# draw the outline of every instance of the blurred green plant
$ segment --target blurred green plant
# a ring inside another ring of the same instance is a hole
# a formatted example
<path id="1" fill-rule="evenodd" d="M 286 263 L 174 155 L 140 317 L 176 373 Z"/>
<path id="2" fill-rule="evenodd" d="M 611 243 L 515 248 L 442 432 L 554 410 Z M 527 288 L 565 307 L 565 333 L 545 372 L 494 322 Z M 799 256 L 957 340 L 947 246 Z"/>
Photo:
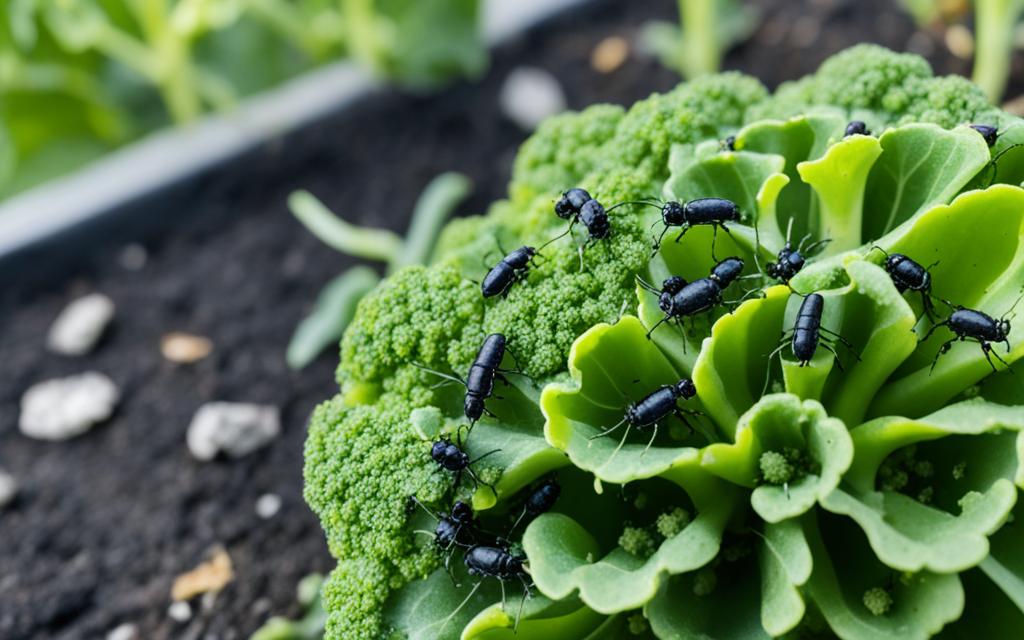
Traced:
<path id="1" fill-rule="evenodd" d="M 755 8 L 738 0 L 678 0 L 679 24 L 660 21 L 651 22 L 644 27 L 641 39 L 644 48 L 658 58 L 663 65 L 678 72 L 687 79 L 716 72 L 720 69 L 722 56 L 732 46 L 747 39 L 757 27 L 759 15 Z"/>
<path id="2" fill-rule="evenodd" d="M 415 206 L 405 239 L 388 230 L 366 228 L 350 224 L 332 212 L 320 201 L 307 191 L 296 191 L 289 199 L 289 206 L 296 217 L 317 237 L 333 249 L 352 256 L 386 263 L 389 274 L 409 265 L 425 265 L 430 263 L 441 228 L 454 210 L 469 194 L 472 188 L 472 182 L 462 174 L 448 172 L 435 177 L 422 193 Z M 354 315 L 359 301 L 379 283 L 381 277 L 372 269 L 362 264 L 350 268 L 327 284 L 320 293 L 313 310 L 297 327 L 288 347 L 286 358 L 291 368 L 300 369 L 312 362 L 328 345 L 337 344 Z"/>
<path id="3" fill-rule="evenodd" d="M 272 617 L 250 637 L 250 640 L 319 640 L 323 638 L 326 620 L 326 614 L 322 606 L 321 588 L 325 578 L 319 574 L 310 574 L 302 579 L 297 586 L 297 600 L 304 612 L 302 617 L 297 620 L 292 620 L 279 616 Z"/>
<path id="4" fill-rule="evenodd" d="M 1024 5 L 1023 0 L 974 0 L 975 53 L 972 81 L 983 89 L 989 99 L 994 102 L 1001 100 L 1006 89 L 1010 71 L 1010 63 L 1015 45 L 1015 33 Z M 968 0 L 901 0 L 904 7 L 922 28 L 960 21 L 967 14 L 971 4 Z"/>
<path id="5" fill-rule="evenodd" d="M 326 60 L 349 55 L 379 75 L 412 88 L 427 89 L 455 76 L 477 74 L 486 66 L 486 52 L 478 35 L 479 0 L 195 0 L 9 0 L 0 16 L 0 199 L 67 171 L 139 135 L 168 123 L 187 123 L 212 110 L 227 110 L 243 96 L 266 88 Z"/>

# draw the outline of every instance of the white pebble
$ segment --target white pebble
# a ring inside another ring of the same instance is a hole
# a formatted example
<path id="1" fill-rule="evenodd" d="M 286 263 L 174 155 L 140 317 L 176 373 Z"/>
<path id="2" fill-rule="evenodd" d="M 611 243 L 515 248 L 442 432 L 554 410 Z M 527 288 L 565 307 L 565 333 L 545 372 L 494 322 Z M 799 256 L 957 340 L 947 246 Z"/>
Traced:
<path id="1" fill-rule="evenodd" d="M 173 620 L 180 623 L 184 623 L 191 619 L 192 615 L 192 610 L 190 605 L 186 602 L 182 601 L 178 601 L 171 604 L 168 610 L 168 616 Z"/>
<path id="2" fill-rule="evenodd" d="M 187 438 L 188 449 L 197 460 L 206 461 L 213 459 L 219 452 L 223 452 L 230 457 L 237 458 L 247 455 L 265 445 L 275 438 L 280 433 L 280 421 L 278 409 L 274 406 L 240 403 L 212 402 L 204 405 L 197 411 L 188 429 Z"/>
<path id="3" fill-rule="evenodd" d="M 19 485 L 13 476 L 1 469 L 0 470 L 0 509 L 12 502 L 19 492 Z"/>
<path id="4" fill-rule="evenodd" d="M 510 72 L 505 81 L 499 95 L 499 101 L 503 114 L 525 130 L 532 131 L 545 119 L 566 109 L 567 103 L 563 90 L 558 80 L 551 74 L 543 69 L 532 67 L 519 67 Z"/>
<path id="5" fill-rule="evenodd" d="M 80 298 L 67 305 L 54 322 L 50 329 L 47 340 L 47 346 L 52 351 L 67 356 L 80 356 L 89 353 L 99 340 L 103 332 L 113 318 L 115 310 L 114 303 L 106 295 L 94 293 Z"/>
<path id="6" fill-rule="evenodd" d="M 120 398 L 118 387 L 106 376 L 97 372 L 87 372 L 65 378 L 48 380 L 32 386 L 22 395 L 19 428 L 24 435 L 35 439 L 59 441 L 83 434 L 99 423 L 110 417 Z"/>
<path id="7" fill-rule="evenodd" d="M 279 512 L 282 505 L 282 500 L 278 495 L 271 493 L 260 495 L 255 504 L 255 510 L 258 516 L 263 519 L 269 519 L 273 517 Z"/>
<path id="8" fill-rule="evenodd" d="M 138 637 L 138 631 L 136 625 L 129 623 L 124 623 L 108 632 L 106 636 L 106 640 L 136 640 Z"/>

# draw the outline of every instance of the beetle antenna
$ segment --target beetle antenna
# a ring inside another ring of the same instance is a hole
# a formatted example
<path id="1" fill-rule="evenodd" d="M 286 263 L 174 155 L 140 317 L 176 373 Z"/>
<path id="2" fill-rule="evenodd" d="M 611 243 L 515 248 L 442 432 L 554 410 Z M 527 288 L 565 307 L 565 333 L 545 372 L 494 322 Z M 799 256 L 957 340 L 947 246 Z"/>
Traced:
<path id="1" fill-rule="evenodd" d="M 437 514 L 432 511 L 421 502 L 417 499 L 415 495 L 412 495 L 408 498 L 420 507 L 427 513 L 432 517 L 437 520 L 442 519 Z"/>
<path id="2" fill-rule="evenodd" d="M 868 252 L 865 255 L 866 258 L 873 251 L 877 250 L 884 254 L 887 259 L 889 256 L 889 254 L 886 250 L 881 247 L 877 245 L 872 245 Z"/>
<path id="3" fill-rule="evenodd" d="M 466 381 L 458 376 L 444 373 L 430 368 L 415 362 L 409 362 L 413 366 L 421 370 L 443 378 L 449 381 L 457 383 L 466 386 Z"/>
<path id="4" fill-rule="evenodd" d="M 662 205 L 652 201 L 648 200 L 633 200 L 631 201 L 624 201 L 616 204 L 606 209 L 606 212 L 609 213 L 619 207 L 626 205 L 641 205 L 648 206 L 656 208 L 661 208 Z"/>
<path id="5" fill-rule="evenodd" d="M 468 463 L 466 466 L 474 464 L 487 457 L 495 453 L 502 451 L 501 449 L 494 449 L 476 458 Z"/>
<path id="6" fill-rule="evenodd" d="M 593 440 L 599 437 L 607 435 L 614 431 L 621 426 L 626 422 L 625 418 L 622 419 L 612 427 L 595 435 L 589 437 L 588 440 Z"/>
<path id="7" fill-rule="evenodd" d="M 466 597 L 455 610 L 450 613 L 443 621 L 442 625 L 438 630 L 439 636 L 443 630 L 470 600 L 475 594 L 481 585 L 482 584 L 482 580 L 476 584 Z"/>
<path id="8" fill-rule="evenodd" d="M 652 284 L 648 282 L 640 276 L 636 274 L 635 278 L 636 282 L 645 290 L 653 294 L 657 295 L 661 295 L 661 290 L 656 287 Z"/>
<path id="9" fill-rule="evenodd" d="M 1024 291 L 1016 300 L 1007 312 L 1003 314 L 1002 319 L 1012 319 L 1016 317 L 1015 309 L 1024 297 Z"/>
<path id="10" fill-rule="evenodd" d="M 536 249 L 538 253 L 549 245 L 565 236 L 570 234 L 572 230 L 575 223 L 574 219 L 569 225 L 568 229 L 564 232 L 552 238 Z"/>

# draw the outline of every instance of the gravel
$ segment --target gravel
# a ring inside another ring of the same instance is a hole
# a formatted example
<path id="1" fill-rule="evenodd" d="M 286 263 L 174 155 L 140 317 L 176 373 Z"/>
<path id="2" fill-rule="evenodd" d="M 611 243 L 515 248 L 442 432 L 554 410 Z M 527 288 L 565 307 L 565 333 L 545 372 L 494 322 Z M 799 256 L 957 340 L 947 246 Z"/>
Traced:
<path id="1" fill-rule="evenodd" d="M 108 419 L 112 414 L 120 398 L 119 389 L 111 379 L 99 372 L 87 372 L 63 378 L 51 379 L 34 385 L 25 392 L 21 399 L 21 412 L 19 420 L 19 428 L 24 435 L 38 440 L 61 441 L 86 433 L 95 425 Z"/>

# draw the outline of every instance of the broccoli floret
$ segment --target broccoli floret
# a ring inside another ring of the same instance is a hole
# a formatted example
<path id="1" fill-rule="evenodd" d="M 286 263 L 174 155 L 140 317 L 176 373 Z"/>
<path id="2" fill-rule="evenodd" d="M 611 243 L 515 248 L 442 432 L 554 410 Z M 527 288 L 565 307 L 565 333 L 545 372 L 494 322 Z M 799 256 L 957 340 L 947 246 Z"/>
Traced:
<path id="1" fill-rule="evenodd" d="M 653 555 L 656 549 L 654 538 L 648 530 L 643 528 L 627 526 L 623 530 L 618 541 L 619 546 L 628 553 L 636 557 L 645 559 Z"/>
<path id="2" fill-rule="evenodd" d="M 418 439 L 407 420 L 410 410 L 406 400 L 387 393 L 375 404 L 346 407 L 340 396 L 318 406 L 311 420 L 305 451 L 305 499 L 324 524 L 330 551 L 340 561 L 325 589 L 325 602 L 330 616 L 328 627 L 336 632 L 327 637 L 352 638 L 376 638 L 374 631 L 381 623 L 381 610 L 391 590 L 413 579 L 424 577 L 439 563 L 430 546 L 418 546 L 406 526 L 408 497 L 414 493 L 427 503 L 441 499 L 451 479 L 439 472 L 427 454 L 428 445 Z"/>
<path id="3" fill-rule="evenodd" d="M 863 602 L 866 608 L 875 616 L 881 616 L 887 614 L 891 609 L 893 605 L 893 598 L 884 588 L 876 587 L 866 591 L 863 596 Z"/>
<path id="4" fill-rule="evenodd" d="M 635 277 L 650 262 L 649 212 L 625 206 L 611 215 L 611 236 L 588 247 L 582 270 L 573 237 L 548 245 L 523 281 L 516 282 L 506 297 L 482 298 L 478 281 L 500 258 L 499 245 L 508 251 L 523 245 L 538 247 L 565 229 L 567 222 L 554 215 L 553 204 L 560 191 L 579 186 L 607 205 L 659 194 L 669 174 L 668 161 L 672 146 L 722 138 L 752 118 L 790 116 L 819 104 L 874 111 L 885 126 L 913 120 L 952 126 L 992 112 L 978 90 L 957 78 L 934 78 L 923 59 L 865 45 L 835 57 L 813 77 L 786 86 L 772 99 L 755 79 L 736 74 L 708 76 L 640 102 L 628 110 L 602 105 L 549 120 L 519 151 L 507 199 L 494 204 L 486 215 L 455 221 L 441 234 L 430 267 L 407 267 L 388 278 L 362 302 L 343 339 L 338 378 L 344 393 L 318 408 L 311 423 L 306 452 L 306 499 L 323 521 L 331 552 L 339 561 L 323 592 L 329 613 L 328 638 L 379 638 L 386 602 L 396 590 L 436 569 L 440 561 L 431 545 L 414 541 L 408 525 L 407 496 L 415 494 L 426 503 L 440 503 L 452 480 L 432 463 L 424 439 L 458 419 L 430 388 L 437 380 L 413 364 L 464 375 L 486 333 L 503 332 L 519 365 L 539 385 L 564 372 L 571 344 L 588 328 L 636 310 Z M 651 556 L 661 538 L 678 534 L 691 520 L 688 511 L 678 508 L 662 514 L 650 526 L 624 528 L 618 544 L 640 559 Z M 760 459 L 761 475 L 768 484 L 784 484 L 818 472 L 818 464 L 803 452 L 766 452 Z M 932 473 L 925 465 L 914 469 L 912 456 L 887 461 L 878 475 L 884 486 L 899 489 L 909 484 L 908 469 L 922 478 Z M 704 596 L 716 589 L 716 571 L 709 566 L 694 575 L 693 592 Z M 733 563 L 753 552 L 750 542 L 723 546 L 721 560 Z M 495 482 L 503 470 L 482 465 L 478 471 L 486 482 Z M 882 590 L 889 604 L 873 594 L 869 610 L 888 611 L 892 597 Z"/>
<path id="5" fill-rule="evenodd" d="M 910 122 L 929 122 L 948 128 L 967 122 L 983 120 L 985 115 L 996 114 L 981 90 L 967 80 L 958 76 L 934 77 L 926 60 L 914 54 L 896 53 L 877 45 L 863 44 L 846 50 L 828 59 L 814 75 L 780 86 L 774 97 L 752 109 L 748 119 L 789 117 L 806 111 L 809 107 L 820 105 L 838 107 L 848 110 L 872 110 L 886 126 Z"/>
<path id="6" fill-rule="evenodd" d="M 481 322 L 483 315 L 483 302 L 477 287 L 449 266 L 440 265 L 434 268 L 412 267 L 401 270 L 360 302 L 356 317 L 343 338 L 339 382 L 385 383 L 396 374 L 396 369 L 414 362 L 427 367 L 444 370 L 470 363 L 483 337 Z"/>
<path id="7" fill-rule="evenodd" d="M 623 108 L 615 105 L 594 105 L 579 113 L 569 112 L 552 118 L 541 124 L 536 133 L 522 145 L 514 163 L 511 198 L 520 202 L 543 196 L 554 199 L 569 186 L 577 184 L 582 178 L 594 170 L 597 161 L 603 157 L 603 146 L 615 133 L 624 113 Z"/>
<path id="8" fill-rule="evenodd" d="M 684 529 L 691 521 L 691 516 L 688 511 L 680 507 L 677 507 L 659 515 L 656 521 L 656 527 L 659 533 L 665 538 L 672 538 Z"/>
<path id="9" fill-rule="evenodd" d="M 771 451 L 766 451 L 760 456 L 759 463 L 762 476 L 765 482 L 771 485 L 781 485 L 790 481 L 794 474 L 794 468 L 782 453 Z"/>

